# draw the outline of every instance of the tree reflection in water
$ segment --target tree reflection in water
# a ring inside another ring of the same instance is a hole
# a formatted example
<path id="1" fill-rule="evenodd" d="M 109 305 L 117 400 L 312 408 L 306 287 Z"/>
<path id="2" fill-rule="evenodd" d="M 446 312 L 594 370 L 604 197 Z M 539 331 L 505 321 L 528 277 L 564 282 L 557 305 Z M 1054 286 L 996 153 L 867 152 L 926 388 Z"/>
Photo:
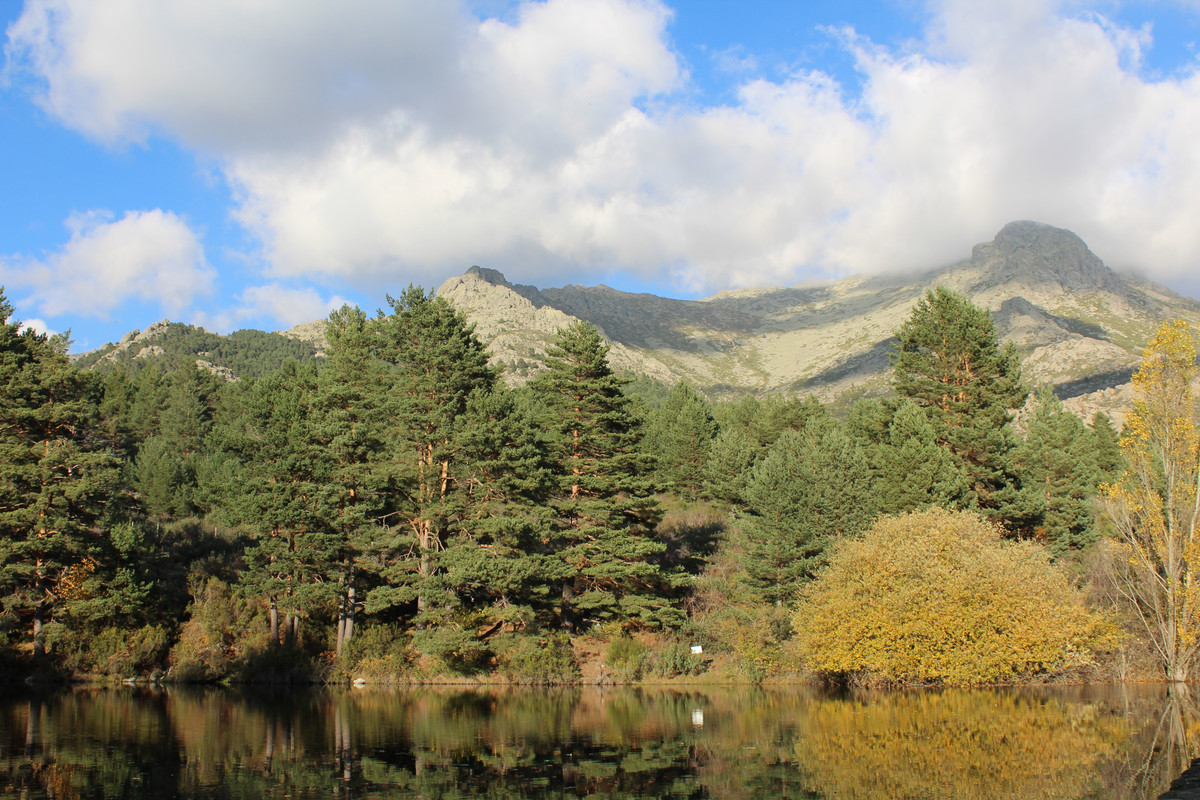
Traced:
<path id="1" fill-rule="evenodd" d="M 0 699 L 0 795 L 35 798 L 404 797 L 919 798 L 1155 798 L 1200 751 L 1200 715 L 1191 694 L 1157 688 L 884 693 L 831 696 L 808 690 L 530 689 L 501 688 L 267 692 L 202 689 L 83 689 Z"/>

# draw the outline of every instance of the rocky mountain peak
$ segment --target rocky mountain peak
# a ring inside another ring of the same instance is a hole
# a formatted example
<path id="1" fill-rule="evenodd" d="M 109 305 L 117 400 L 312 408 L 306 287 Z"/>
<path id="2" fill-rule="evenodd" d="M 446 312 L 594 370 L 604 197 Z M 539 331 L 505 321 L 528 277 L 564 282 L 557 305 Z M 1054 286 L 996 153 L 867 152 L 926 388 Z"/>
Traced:
<path id="1" fill-rule="evenodd" d="M 501 272 L 497 270 L 473 265 L 461 276 L 465 279 L 468 278 L 482 281 L 497 286 L 501 286 L 507 288 L 512 288 L 512 284 L 509 283 Z"/>
<path id="2" fill-rule="evenodd" d="M 1097 257 L 1079 237 L 1071 231 L 1032 221 L 1018 221 L 1007 224 L 992 241 L 974 246 L 969 265 L 979 271 L 981 277 L 990 285 L 1014 282 L 1037 288 L 1056 288 L 1067 291 L 1121 291 L 1121 279 Z"/>

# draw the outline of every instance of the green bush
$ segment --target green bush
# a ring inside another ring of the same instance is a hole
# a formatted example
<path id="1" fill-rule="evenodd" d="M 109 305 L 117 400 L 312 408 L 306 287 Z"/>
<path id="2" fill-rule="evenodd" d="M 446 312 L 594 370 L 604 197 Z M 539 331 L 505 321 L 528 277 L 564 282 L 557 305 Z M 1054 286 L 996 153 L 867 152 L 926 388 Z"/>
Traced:
<path id="1" fill-rule="evenodd" d="M 160 670 L 164 666 L 170 645 L 170 638 L 166 629 L 157 625 L 130 630 L 114 627 L 104 628 L 94 633 L 77 631 L 59 623 L 46 626 L 47 646 L 59 656 L 62 667 L 70 673 L 78 675 L 94 675 L 112 678 L 136 677 Z"/>
<path id="2" fill-rule="evenodd" d="M 708 668 L 709 662 L 700 656 L 691 652 L 690 645 L 682 641 L 674 640 L 654 656 L 653 673 L 660 677 L 667 678 L 679 676 L 693 676 L 703 674 Z"/>
<path id="3" fill-rule="evenodd" d="M 493 642 L 498 672 L 509 680 L 517 683 L 550 684 L 570 683 L 578 680 L 579 672 L 568 637 L 561 634 L 536 635 L 512 633 L 497 635 Z"/>
<path id="4" fill-rule="evenodd" d="M 649 659 L 645 646 L 640 642 L 627 635 L 621 635 L 611 641 L 606 652 L 605 661 L 614 671 L 614 678 L 617 682 L 624 683 L 636 682 L 643 677 L 649 666 Z"/>
<path id="5" fill-rule="evenodd" d="M 397 625 L 380 624 L 358 629 L 344 647 L 333 677 L 344 680 L 360 677 L 377 680 L 393 678 L 409 671 L 414 656 L 410 639 Z"/>
<path id="6" fill-rule="evenodd" d="M 1090 663 L 1094 651 L 1116 645 L 1116 628 L 1110 619 L 1088 609 L 1081 593 L 1070 585 L 1064 572 L 1049 563 L 1045 550 L 1035 543 L 1003 541 L 997 527 L 973 513 L 932 510 L 880 519 L 862 539 L 840 543 L 826 568 L 807 589 L 795 619 L 798 639 L 811 669 L 836 677 L 882 683 L 964 685 L 1012 683 L 1044 678 Z"/>
<path id="7" fill-rule="evenodd" d="M 171 651 L 169 677 L 177 681 L 210 681 L 238 677 L 244 666 L 269 648 L 269 630 L 265 616 L 258 604 L 235 594 L 227 584 L 216 578 L 209 578 L 203 585 L 193 589 L 193 601 L 189 607 L 190 615 L 182 627 L 179 639 Z"/>

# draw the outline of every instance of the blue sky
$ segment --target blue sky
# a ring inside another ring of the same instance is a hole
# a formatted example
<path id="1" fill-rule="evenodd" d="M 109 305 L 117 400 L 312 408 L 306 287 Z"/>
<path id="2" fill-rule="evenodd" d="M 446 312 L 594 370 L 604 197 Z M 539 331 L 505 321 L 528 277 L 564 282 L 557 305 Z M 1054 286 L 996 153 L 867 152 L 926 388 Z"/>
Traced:
<path id="1" fill-rule="evenodd" d="M 501 270 L 513 281 L 545 286 L 598 283 L 680 297 L 700 297 L 725 289 L 935 267 L 961 259 L 1012 219 L 1034 219 L 1074 230 L 1112 267 L 1138 271 L 1194 297 L 1200 290 L 1200 145 L 1199 6 L 1192 2 L 785 1 L 509 0 L 395 0 L 162 3 L 155 0 L 0 0 L 6 42 L 0 96 L 0 280 L 20 319 L 52 332 L 71 329 L 78 352 L 167 316 L 224 332 L 243 327 L 277 329 L 318 318 L 345 301 L 373 309 L 411 282 L 432 288 L 475 263 Z"/>

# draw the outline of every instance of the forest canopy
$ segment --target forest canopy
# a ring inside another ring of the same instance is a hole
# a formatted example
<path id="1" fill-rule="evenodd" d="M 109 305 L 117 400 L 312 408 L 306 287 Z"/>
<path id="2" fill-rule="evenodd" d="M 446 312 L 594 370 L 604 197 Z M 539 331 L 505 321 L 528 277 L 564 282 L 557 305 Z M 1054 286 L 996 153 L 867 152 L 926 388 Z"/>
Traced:
<path id="1" fill-rule="evenodd" d="M 929 292 L 897 333 L 890 393 L 834 408 L 809 397 L 749 396 L 715 404 L 689 384 L 650 388 L 613 372 L 603 336 L 586 322 L 560 329 L 541 372 L 520 388 L 507 385 L 467 318 L 444 299 L 410 286 L 375 316 L 347 306 L 329 315 L 320 358 L 269 338 L 244 342 L 257 356 L 238 381 L 226 381 L 198 357 L 118 358 L 72 365 L 64 341 L 22 329 L 0 294 L 0 593 L 0 652 L 5 672 L 217 680 L 430 679 L 437 676 L 498 674 L 527 682 L 596 679 L 690 676 L 712 669 L 735 681 L 804 672 L 869 673 L 902 682 L 969 683 L 1043 678 L 1079 667 L 1117 639 L 1065 576 L 1081 582 L 1105 532 L 1092 509 L 1101 483 L 1114 483 L 1139 456 L 1102 415 L 1084 426 L 1045 386 L 1030 392 L 1013 347 L 999 342 L 989 312 L 945 288 Z M 948 659 L 913 662 L 852 648 L 843 639 L 864 626 L 887 652 L 949 630 L 961 638 L 924 649 Z M 983 619 L 1044 606 L 1064 638 L 1045 640 L 1053 628 L 1010 625 L 989 639 Z M 903 555 L 917 583 L 855 582 L 854 576 Z M 855 601 L 851 587 L 883 608 L 900 592 L 917 614 L 883 617 Z"/>

